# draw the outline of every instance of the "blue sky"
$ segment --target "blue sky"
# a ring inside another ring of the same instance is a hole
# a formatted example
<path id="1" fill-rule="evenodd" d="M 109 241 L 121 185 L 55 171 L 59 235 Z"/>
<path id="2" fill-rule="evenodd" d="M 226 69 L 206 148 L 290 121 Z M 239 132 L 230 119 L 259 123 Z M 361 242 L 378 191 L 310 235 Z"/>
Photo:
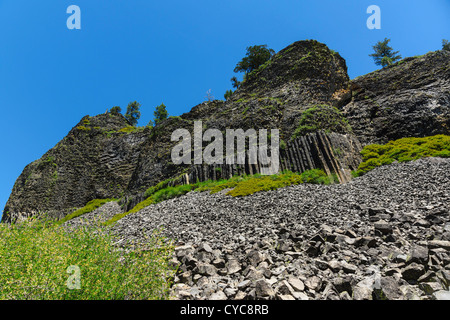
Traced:
<path id="1" fill-rule="evenodd" d="M 176 1 L 128 0 L 39 0 L 0 0 L 0 105 L 2 111 L 0 173 L 0 212 L 4 207 L 16 179 L 27 164 L 39 158 L 65 136 L 68 132 L 83 116 L 99 114 L 118 104 L 124 110 L 129 102 L 136 100 L 142 104 L 140 125 L 145 125 L 153 116 L 154 107 L 164 102 L 171 115 L 180 115 L 205 99 L 206 92 L 210 89 L 216 98 L 222 99 L 225 91 L 231 88 L 230 80 L 235 65 L 245 54 L 248 45 L 265 44 L 277 51 L 298 40 L 315 39 L 326 44 L 345 58 L 351 79 L 377 69 L 369 55 L 373 44 L 387 37 L 392 39 L 391 44 L 404 57 L 418 55 L 441 49 L 441 39 L 450 39 L 450 0 L 434 0 L 422 1 L 406 0 L 384 1 L 346 0 L 342 1 L 234 0 L 221 1 L 191 0 Z M 366 27 L 367 7 L 374 4 L 381 8 L 381 30 L 370 30 Z M 81 10 L 81 30 L 68 30 L 66 8 L 71 5 L 78 5 Z"/>

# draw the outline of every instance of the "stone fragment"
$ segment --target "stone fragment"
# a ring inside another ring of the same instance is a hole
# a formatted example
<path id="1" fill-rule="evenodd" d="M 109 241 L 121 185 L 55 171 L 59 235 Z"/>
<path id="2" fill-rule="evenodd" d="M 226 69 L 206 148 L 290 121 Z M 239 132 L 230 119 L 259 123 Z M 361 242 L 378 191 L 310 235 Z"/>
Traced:
<path id="1" fill-rule="evenodd" d="M 416 263 L 412 263 L 402 270 L 402 275 L 403 279 L 407 281 L 410 280 L 416 281 L 425 273 L 425 269 L 423 265 L 420 265 Z"/>
<path id="2" fill-rule="evenodd" d="M 427 247 L 422 246 L 414 245 L 409 255 L 409 257 L 407 261 L 408 263 L 413 262 L 426 265 L 428 262 L 429 256 L 429 252 Z"/>
<path id="3" fill-rule="evenodd" d="M 383 235 L 387 235 L 392 234 L 393 230 L 391 224 L 387 222 L 384 220 L 380 220 L 376 222 L 375 221 L 374 226 L 375 230 Z"/>
<path id="4" fill-rule="evenodd" d="M 275 293 L 270 284 L 267 280 L 263 279 L 259 279 L 261 280 L 256 281 L 255 288 L 256 297 L 259 298 L 269 298 L 274 296 L 276 294 Z"/>
<path id="5" fill-rule="evenodd" d="M 290 277 L 288 280 L 288 282 L 292 287 L 295 291 L 304 291 L 305 287 L 303 282 L 299 279 L 298 278 Z"/>
<path id="6" fill-rule="evenodd" d="M 227 262 L 226 266 L 228 273 L 229 274 L 233 274 L 238 272 L 242 269 L 240 264 L 237 260 L 233 259 L 232 259 Z"/>

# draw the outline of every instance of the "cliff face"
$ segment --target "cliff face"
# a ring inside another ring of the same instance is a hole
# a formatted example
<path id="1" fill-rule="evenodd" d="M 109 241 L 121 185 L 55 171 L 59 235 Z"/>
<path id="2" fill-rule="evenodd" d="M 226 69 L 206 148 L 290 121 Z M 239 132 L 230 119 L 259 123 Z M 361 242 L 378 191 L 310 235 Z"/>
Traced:
<path id="1" fill-rule="evenodd" d="M 95 117 L 85 117 L 69 132 L 67 136 L 41 158 L 26 166 L 14 185 L 11 195 L 4 209 L 3 220 L 8 220 L 12 214 L 31 215 L 40 212 L 45 212 L 61 216 L 66 214 L 76 207 L 82 207 L 91 199 L 119 197 L 126 191 L 137 161 L 140 148 L 146 137 L 146 130 L 130 135 L 117 131 L 129 125 L 123 116 L 114 116 L 110 114 L 103 114 Z"/>
<path id="2" fill-rule="evenodd" d="M 256 129 L 279 129 L 283 146 L 280 151 L 280 170 L 301 171 L 316 168 L 324 169 L 328 174 L 336 174 L 341 183 L 348 181 L 352 170 L 356 169 L 360 161 L 361 143 L 377 142 L 404 136 L 449 133 L 449 68 L 450 54 L 442 52 L 431 53 L 421 58 L 409 58 L 396 65 L 350 81 L 344 59 L 325 45 L 312 40 L 297 42 L 280 51 L 268 62 L 250 74 L 228 101 L 204 102 L 179 117 L 171 117 L 154 128 L 130 128 L 124 117 L 120 115 L 104 114 L 93 117 L 86 116 L 69 133 L 66 137 L 40 159 L 27 166 L 16 182 L 3 214 L 3 221 L 9 221 L 17 216 L 47 212 L 62 216 L 96 198 L 123 198 L 124 210 L 143 199 L 141 194 L 149 187 L 169 178 L 178 177 L 180 182 L 185 183 L 199 180 L 227 178 L 235 174 L 260 172 L 260 165 L 182 165 L 172 164 L 171 151 L 176 142 L 170 142 L 173 130 L 183 128 L 193 132 L 194 122 L 202 120 L 203 130 L 214 128 L 224 133 L 227 128 Z M 343 131 L 336 132 L 336 126 L 329 122 L 318 123 L 311 132 L 297 133 L 302 118 L 318 105 L 325 106 L 343 120 L 347 117 L 350 125 Z"/>
<path id="3" fill-rule="evenodd" d="M 319 104 L 339 107 L 350 100 L 351 94 L 348 85 L 349 80 L 345 61 L 339 54 L 332 51 L 324 44 L 313 40 L 296 42 L 274 55 L 271 60 L 247 76 L 246 80 L 228 101 L 218 101 L 206 102 L 196 106 L 189 112 L 175 119 L 169 119 L 155 129 L 152 137 L 142 150 L 139 163 L 129 188 L 136 191 L 157 183 L 164 177 L 182 173 L 187 174 L 183 181 L 193 181 L 217 178 L 216 166 L 186 167 L 170 165 L 170 136 L 174 129 L 183 128 L 193 132 L 194 121 L 201 120 L 204 128 L 215 128 L 224 133 L 226 129 L 280 129 L 280 139 L 288 143 L 298 125 L 299 117 L 308 109 Z M 260 167 L 242 166 L 233 166 L 222 168 L 219 177 L 227 178 L 235 174 L 259 172 Z M 297 165 L 291 160 L 287 160 L 286 168 L 293 168 Z M 350 156 L 359 159 L 359 151 L 356 147 Z"/>
<path id="4" fill-rule="evenodd" d="M 383 143 L 403 137 L 421 137 L 439 134 L 450 134 L 450 52 L 444 50 L 429 53 L 420 57 L 407 58 L 391 66 L 357 78 L 351 82 L 352 98 L 351 102 L 343 108 L 344 113 L 349 121 L 355 133 L 363 144 L 374 143 Z"/>

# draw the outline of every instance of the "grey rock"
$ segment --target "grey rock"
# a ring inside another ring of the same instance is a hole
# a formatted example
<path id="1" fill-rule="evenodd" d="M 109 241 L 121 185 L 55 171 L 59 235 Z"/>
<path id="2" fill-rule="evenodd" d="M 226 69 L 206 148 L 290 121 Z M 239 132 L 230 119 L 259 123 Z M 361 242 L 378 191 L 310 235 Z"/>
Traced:
<path id="1" fill-rule="evenodd" d="M 226 265 L 228 273 L 229 274 L 233 274 L 239 272 L 241 270 L 241 266 L 239 262 L 236 260 L 232 259 L 228 261 Z"/>
<path id="2" fill-rule="evenodd" d="M 295 291 L 304 291 L 305 287 L 303 282 L 299 279 L 298 278 L 290 277 L 288 280 L 288 282 L 292 287 Z"/>
<path id="3" fill-rule="evenodd" d="M 379 232 L 383 235 L 388 235 L 392 233 L 393 231 L 392 226 L 390 223 L 383 220 L 382 220 L 375 222 L 374 225 L 375 230 Z"/>
<path id="4" fill-rule="evenodd" d="M 322 285 L 322 281 L 319 277 L 315 276 L 308 278 L 305 282 L 305 286 L 314 291 L 318 291 L 320 290 Z"/>
<path id="5" fill-rule="evenodd" d="M 425 273 L 425 269 L 423 265 L 420 265 L 416 263 L 411 263 L 411 264 L 402 270 L 402 275 L 403 279 L 407 280 L 412 280 L 416 281 L 417 280 Z"/>
<path id="6" fill-rule="evenodd" d="M 263 279 L 259 279 L 261 280 L 256 281 L 255 288 L 256 297 L 259 298 L 269 298 L 274 296 L 276 294 L 275 293 L 270 284 L 267 280 Z"/>
<path id="7" fill-rule="evenodd" d="M 382 277 L 380 282 L 381 288 L 373 290 L 377 299 L 382 300 L 403 300 L 403 294 L 399 287 L 398 281 L 395 278 L 391 277 Z"/>
<path id="8" fill-rule="evenodd" d="M 409 257 L 408 262 L 415 262 L 417 263 L 426 265 L 428 262 L 429 256 L 429 252 L 427 247 L 420 246 L 416 245 L 414 245 L 410 253 Z"/>
<path id="9" fill-rule="evenodd" d="M 212 265 L 205 263 L 199 263 L 197 266 L 196 272 L 201 275 L 210 276 L 216 275 L 217 273 L 217 269 Z"/>
<path id="10" fill-rule="evenodd" d="M 438 291 L 433 294 L 436 300 L 450 300 L 450 291 L 440 290 L 442 291 Z"/>
<path id="11" fill-rule="evenodd" d="M 450 241 L 436 240 L 432 240 L 428 242 L 428 244 L 429 248 L 433 248 L 431 249 L 438 248 L 442 248 L 448 251 L 450 251 Z"/>
<path id="12" fill-rule="evenodd" d="M 224 292 L 220 291 L 213 293 L 209 298 L 209 300 L 227 300 L 227 297 Z"/>
<path id="13" fill-rule="evenodd" d="M 356 300 L 373 300 L 373 280 L 369 278 L 358 282 L 355 287 L 354 285 L 353 292 L 353 299 Z"/>

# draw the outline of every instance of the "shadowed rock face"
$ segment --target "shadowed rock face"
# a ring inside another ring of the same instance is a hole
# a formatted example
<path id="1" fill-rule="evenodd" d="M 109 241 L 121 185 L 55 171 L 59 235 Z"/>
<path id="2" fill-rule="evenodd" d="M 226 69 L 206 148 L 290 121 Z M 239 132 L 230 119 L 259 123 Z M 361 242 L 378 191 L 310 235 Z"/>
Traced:
<path id="1" fill-rule="evenodd" d="M 173 130 L 184 128 L 193 133 L 194 121 L 202 120 L 203 131 L 209 128 L 219 129 L 223 134 L 227 128 L 280 130 L 280 137 L 287 145 L 281 152 L 281 169 L 300 171 L 304 169 L 321 168 L 330 174 L 335 172 L 341 182 L 349 181 L 350 173 L 360 162 L 361 141 L 365 143 L 413 135 L 418 136 L 449 132 L 449 54 L 442 52 L 431 53 L 421 58 L 409 58 L 396 65 L 350 81 L 344 59 L 325 45 L 313 40 L 296 42 L 274 55 L 271 60 L 250 74 L 228 101 L 213 101 L 200 104 L 179 117 L 171 117 L 152 129 L 120 130 L 130 125 L 122 115 L 103 114 L 93 117 L 86 116 L 69 133 L 66 137 L 40 159 L 28 165 L 17 180 L 3 214 L 3 222 L 18 216 L 47 212 L 61 217 L 96 198 L 123 198 L 124 210 L 143 199 L 142 194 L 149 187 L 169 178 L 180 177 L 182 182 L 228 177 L 234 174 L 259 172 L 257 168 L 232 166 L 221 169 L 222 175 L 218 175 L 214 166 L 173 165 L 171 158 L 171 149 L 178 142 L 170 142 Z M 324 132 L 311 133 L 308 137 L 292 138 L 302 113 L 318 104 L 339 108 L 348 119 L 353 129 L 347 132 L 332 132 L 326 127 L 321 128 Z"/>
<path id="2" fill-rule="evenodd" d="M 40 159 L 33 162 L 27 166 L 17 180 L 4 210 L 3 220 L 8 221 L 12 214 L 32 215 L 41 212 L 63 216 L 72 211 L 74 207 L 81 207 L 93 199 L 119 197 L 125 192 L 137 162 L 140 148 L 146 137 L 146 131 L 128 135 L 116 131 L 129 125 L 122 115 L 101 114 L 95 117 L 85 117 L 70 131 L 66 137 Z"/>
<path id="3" fill-rule="evenodd" d="M 349 121 L 355 133 L 363 144 L 376 143 L 383 143 L 403 137 L 421 137 L 439 134 L 450 134 L 450 51 L 435 51 L 420 57 L 407 58 L 393 65 L 355 79 L 350 83 L 353 97 L 351 102 L 343 108 L 344 113 Z"/>

